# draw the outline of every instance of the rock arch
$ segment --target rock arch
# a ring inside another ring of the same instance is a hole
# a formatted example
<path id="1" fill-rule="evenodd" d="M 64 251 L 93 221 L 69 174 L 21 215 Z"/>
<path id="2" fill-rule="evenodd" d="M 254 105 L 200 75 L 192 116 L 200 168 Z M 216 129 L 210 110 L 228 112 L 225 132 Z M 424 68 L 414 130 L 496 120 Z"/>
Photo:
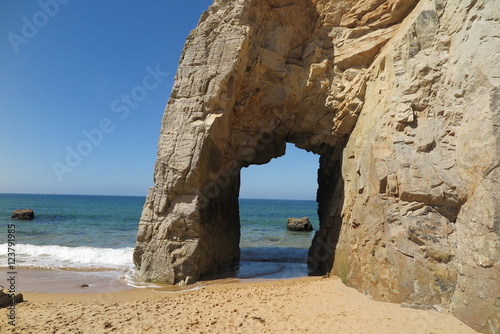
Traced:
<path id="1" fill-rule="evenodd" d="M 142 276 L 146 279 L 171 283 L 191 282 L 226 269 L 235 264 L 239 257 L 239 219 L 238 202 L 240 169 L 251 164 L 263 164 L 284 154 L 287 141 L 318 154 L 330 152 L 344 143 L 343 136 L 331 135 L 333 108 L 327 101 L 333 75 L 333 41 L 322 23 L 317 9 L 311 1 L 275 1 L 255 1 L 250 7 L 247 1 L 216 2 L 189 38 L 182 56 L 173 91 L 164 116 L 155 175 L 155 187 L 151 190 L 142 216 L 134 258 Z"/>
<path id="2" fill-rule="evenodd" d="M 283 154 L 286 141 L 320 155 L 318 199 L 320 227 L 309 252 L 311 273 L 335 272 L 348 284 L 378 299 L 449 311 L 476 329 L 499 328 L 498 314 L 500 242 L 498 220 L 500 206 L 499 171 L 499 86 L 496 56 L 500 47 L 494 32 L 498 30 L 498 5 L 495 1 L 415 0 L 216 0 L 189 36 L 181 58 L 174 86 L 163 118 L 153 187 L 149 192 L 139 226 L 134 261 L 142 279 L 170 283 L 191 283 L 230 268 L 239 258 L 239 222 L 238 201 L 240 169 L 251 164 L 263 164 Z"/>

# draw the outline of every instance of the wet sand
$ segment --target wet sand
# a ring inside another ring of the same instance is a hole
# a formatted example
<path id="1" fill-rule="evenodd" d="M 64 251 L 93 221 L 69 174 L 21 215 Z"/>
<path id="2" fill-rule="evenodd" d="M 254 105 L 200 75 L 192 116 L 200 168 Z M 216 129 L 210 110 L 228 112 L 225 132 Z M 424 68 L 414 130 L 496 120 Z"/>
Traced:
<path id="1" fill-rule="evenodd" d="M 40 269 L 22 269 L 16 269 L 16 290 L 23 292 L 50 293 L 96 293 L 111 292 L 135 289 L 127 285 L 123 280 L 123 271 L 117 270 L 78 271 L 74 270 Z M 0 277 L 3 281 L 0 284 L 6 286 L 3 282 L 8 276 L 6 268 L 0 268 Z M 82 285 L 88 285 L 88 287 L 82 287 Z"/>

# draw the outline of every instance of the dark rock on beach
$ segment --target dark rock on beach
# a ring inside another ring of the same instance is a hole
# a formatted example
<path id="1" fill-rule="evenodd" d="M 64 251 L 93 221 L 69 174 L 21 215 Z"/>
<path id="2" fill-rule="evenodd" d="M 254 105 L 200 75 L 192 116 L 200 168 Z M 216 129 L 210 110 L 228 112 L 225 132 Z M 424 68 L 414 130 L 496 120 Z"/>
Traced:
<path id="1" fill-rule="evenodd" d="M 288 218 L 287 221 L 287 229 L 293 231 L 311 231 L 313 230 L 313 226 L 312 226 L 308 217 L 305 217 L 301 218 Z"/>
<path id="2" fill-rule="evenodd" d="M 21 209 L 19 210 L 14 210 L 11 216 L 11 218 L 21 220 L 30 220 L 34 219 L 34 211 L 31 209 Z"/>
<path id="3" fill-rule="evenodd" d="M 2 290 L 0 290 L 0 307 L 5 307 L 10 305 L 13 304 L 12 301 L 11 296 L 7 293 Z M 23 295 L 20 293 L 16 293 L 14 299 L 14 303 L 19 303 L 23 301 Z"/>

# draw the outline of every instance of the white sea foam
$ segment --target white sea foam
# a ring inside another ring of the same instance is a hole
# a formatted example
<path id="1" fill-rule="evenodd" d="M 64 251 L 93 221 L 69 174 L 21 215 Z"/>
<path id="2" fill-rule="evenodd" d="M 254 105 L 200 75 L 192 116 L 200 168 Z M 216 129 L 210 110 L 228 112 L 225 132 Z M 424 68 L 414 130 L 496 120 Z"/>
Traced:
<path id="1" fill-rule="evenodd" d="M 170 293 L 186 291 L 186 287 L 168 289 L 164 291 L 164 286 L 140 281 L 132 261 L 133 247 L 117 248 L 101 248 L 84 246 L 72 247 L 53 245 L 42 246 L 27 244 L 16 244 L 15 249 L 16 259 L 15 268 L 36 268 L 59 269 L 86 271 L 103 270 L 117 270 L 121 271 L 119 280 L 128 285 L 135 288 L 161 288 L 163 292 Z M 307 275 L 307 268 L 305 261 L 308 250 L 288 248 L 242 248 L 241 253 L 242 257 L 236 277 L 241 279 L 252 278 L 281 278 L 298 277 Z M 7 244 L 0 244 L 0 250 L 6 250 L 0 253 L 0 267 L 7 267 Z M 190 290 L 204 287 L 196 285 L 188 288 Z"/>
<path id="2" fill-rule="evenodd" d="M 127 269 L 133 267 L 132 259 L 133 249 L 132 247 L 114 249 L 110 248 L 82 247 L 71 247 L 55 245 L 40 246 L 28 244 L 17 244 L 15 247 L 16 263 L 16 267 L 34 267 L 91 269 L 96 268 L 121 269 Z M 7 265 L 6 252 L 0 252 L 0 267 Z M 0 244 L 0 249 L 7 249 L 7 244 Z"/>

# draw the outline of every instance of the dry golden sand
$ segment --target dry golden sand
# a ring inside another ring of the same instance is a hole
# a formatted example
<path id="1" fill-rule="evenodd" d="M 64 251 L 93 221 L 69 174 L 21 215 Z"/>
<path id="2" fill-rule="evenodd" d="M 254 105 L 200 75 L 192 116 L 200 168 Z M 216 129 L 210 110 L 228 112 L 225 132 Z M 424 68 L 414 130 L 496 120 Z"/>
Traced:
<path id="1" fill-rule="evenodd" d="M 43 294 L 25 293 L 26 302 L 17 305 L 17 323 L 15 327 L 7 325 L 7 309 L 1 309 L 0 333 L 192 333 L 357 333 L 446 333 L 455 334 L 475 332 L 452 316 L 436 312 L 403 308 L 396 304 L 377 302 L 351 288 L 344 286 L 338 277 L 322 278 L 311 277 L 305 278 L 263 282 L 218 284 L 210 285 L 198 290 L 180 293 L 157 292 L 149 290 L 133 290 L 104 294 Z"/>

